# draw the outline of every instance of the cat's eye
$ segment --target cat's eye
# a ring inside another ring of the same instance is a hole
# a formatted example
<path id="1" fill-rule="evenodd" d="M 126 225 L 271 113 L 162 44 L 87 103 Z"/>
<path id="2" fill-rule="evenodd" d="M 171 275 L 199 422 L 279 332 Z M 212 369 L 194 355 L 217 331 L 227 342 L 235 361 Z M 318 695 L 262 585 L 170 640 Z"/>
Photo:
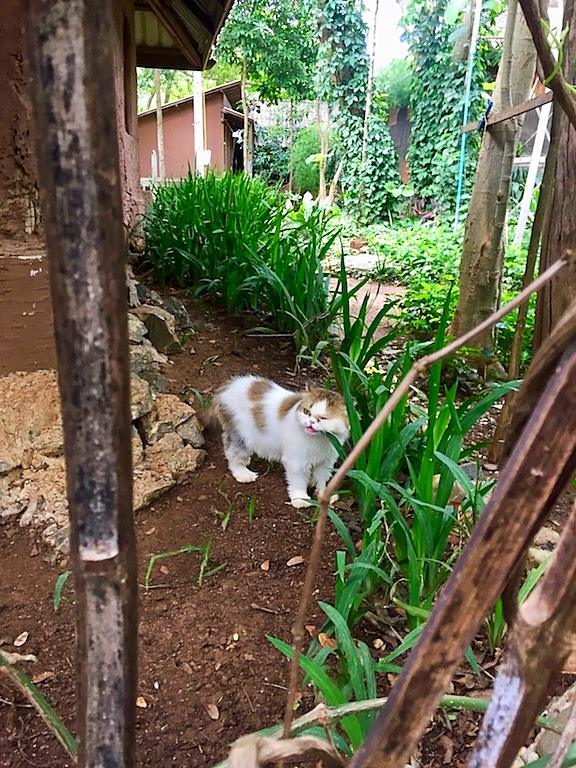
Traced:
<path id="1" fill-rule="evenodd" d="M 308 408 L 302 408 L 303 413 L 306 415 L 310 415 L 311 412 L 310 411 Z"/>

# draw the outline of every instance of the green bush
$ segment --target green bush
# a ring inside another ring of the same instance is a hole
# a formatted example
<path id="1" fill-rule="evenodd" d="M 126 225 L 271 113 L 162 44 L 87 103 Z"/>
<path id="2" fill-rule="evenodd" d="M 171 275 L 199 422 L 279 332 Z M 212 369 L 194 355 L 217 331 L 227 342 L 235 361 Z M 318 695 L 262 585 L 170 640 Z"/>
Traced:
<path id="1" fill-rule="evenodd" d="M 289 174 L 290 154 L 288 143 L 287 131 L 280 127 L 268 127 L 255 125 L 255 141 L 253 158 L 254 174 L 261 176 L 269 182 L 284 184 L 288 181 Z"/>
<path id="2" fill-rule="evenodd" d="M 294 181 L 295 191 L 301 194 L 309 191 L 315 198 L 318 194 L 319 188 L 319 168 L 318 163 L 314 162 L 307 163 L 309 157 L 320 152 L 320 141 L 317 130 L 315 126 L 311 126 L 300 130 L 294 142 Z"/>
<path id="3" fill-rule="evenodd" d="M 385 95 L 389 109 L 400 109 L 410 107 L 411 99 L 411 92 L 414 82 L 414 67 L 412 61 L 405 59 L 395 59 L 379 71 L 375 77 L 375 86 L 377 91 Z"/>

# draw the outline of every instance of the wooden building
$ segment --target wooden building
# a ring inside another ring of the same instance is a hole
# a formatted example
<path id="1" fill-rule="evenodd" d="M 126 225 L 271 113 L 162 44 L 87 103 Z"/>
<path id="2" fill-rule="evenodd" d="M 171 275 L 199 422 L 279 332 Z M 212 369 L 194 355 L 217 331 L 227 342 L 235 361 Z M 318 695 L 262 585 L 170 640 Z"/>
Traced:
<path id="1" fill-rule="evenodd" d="M 237 109 L 241 99 L 241 87 L 240 80 L 207 90 L 204 94 L 205 135 L 205 147 L 210 153 L 209 167 L 221 171 L 227 170 L 236 171 L 241 170 L 243 163 L 240 133 L 243 129 L 243 113 Z M 178 179 L 187 175 L 189 169 L 195 172 L 194 115 L 194 98 L 190 96 L 167 104 L 162 107 L 166 177 L 170 179 Z M 157 151 L 156 109 L 151 109 L 138 115 L 138 127 L 141 179 L 154 177 L 152 153 Z M 249 120 L 248 141 L 253 142 L 253 121 Z"/>

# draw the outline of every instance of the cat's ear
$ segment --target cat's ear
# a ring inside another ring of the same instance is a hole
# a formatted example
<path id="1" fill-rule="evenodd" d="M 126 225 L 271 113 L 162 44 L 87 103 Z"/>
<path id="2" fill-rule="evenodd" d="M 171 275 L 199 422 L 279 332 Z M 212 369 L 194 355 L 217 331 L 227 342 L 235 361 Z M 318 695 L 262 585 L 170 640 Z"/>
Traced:
<path id="1" fill-rule="evenodd" d="M 312 390 L 317 388 L 317 386 L 312 380 L 308 379 L 307 379 L 305 383 L 304 391 L 309 392 Z"/>

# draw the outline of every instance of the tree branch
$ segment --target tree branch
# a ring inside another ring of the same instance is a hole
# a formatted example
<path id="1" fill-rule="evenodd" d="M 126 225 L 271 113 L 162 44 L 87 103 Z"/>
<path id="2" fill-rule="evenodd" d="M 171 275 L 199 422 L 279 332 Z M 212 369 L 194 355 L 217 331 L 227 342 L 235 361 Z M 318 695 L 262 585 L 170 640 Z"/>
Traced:
<path id="1" fill-rule="evenodd" d="M 541 62 L 545 78 L 550 78 L 548 85 L 555 95 L 557 101 L 567 116 L 572 126 L 576 129 L 576 101 L 561 70 L 556 70 L 556 61 L 547 40 L 540 13 L 536 0 L 518 0 L 533 38 L 540 62 Z"/>

